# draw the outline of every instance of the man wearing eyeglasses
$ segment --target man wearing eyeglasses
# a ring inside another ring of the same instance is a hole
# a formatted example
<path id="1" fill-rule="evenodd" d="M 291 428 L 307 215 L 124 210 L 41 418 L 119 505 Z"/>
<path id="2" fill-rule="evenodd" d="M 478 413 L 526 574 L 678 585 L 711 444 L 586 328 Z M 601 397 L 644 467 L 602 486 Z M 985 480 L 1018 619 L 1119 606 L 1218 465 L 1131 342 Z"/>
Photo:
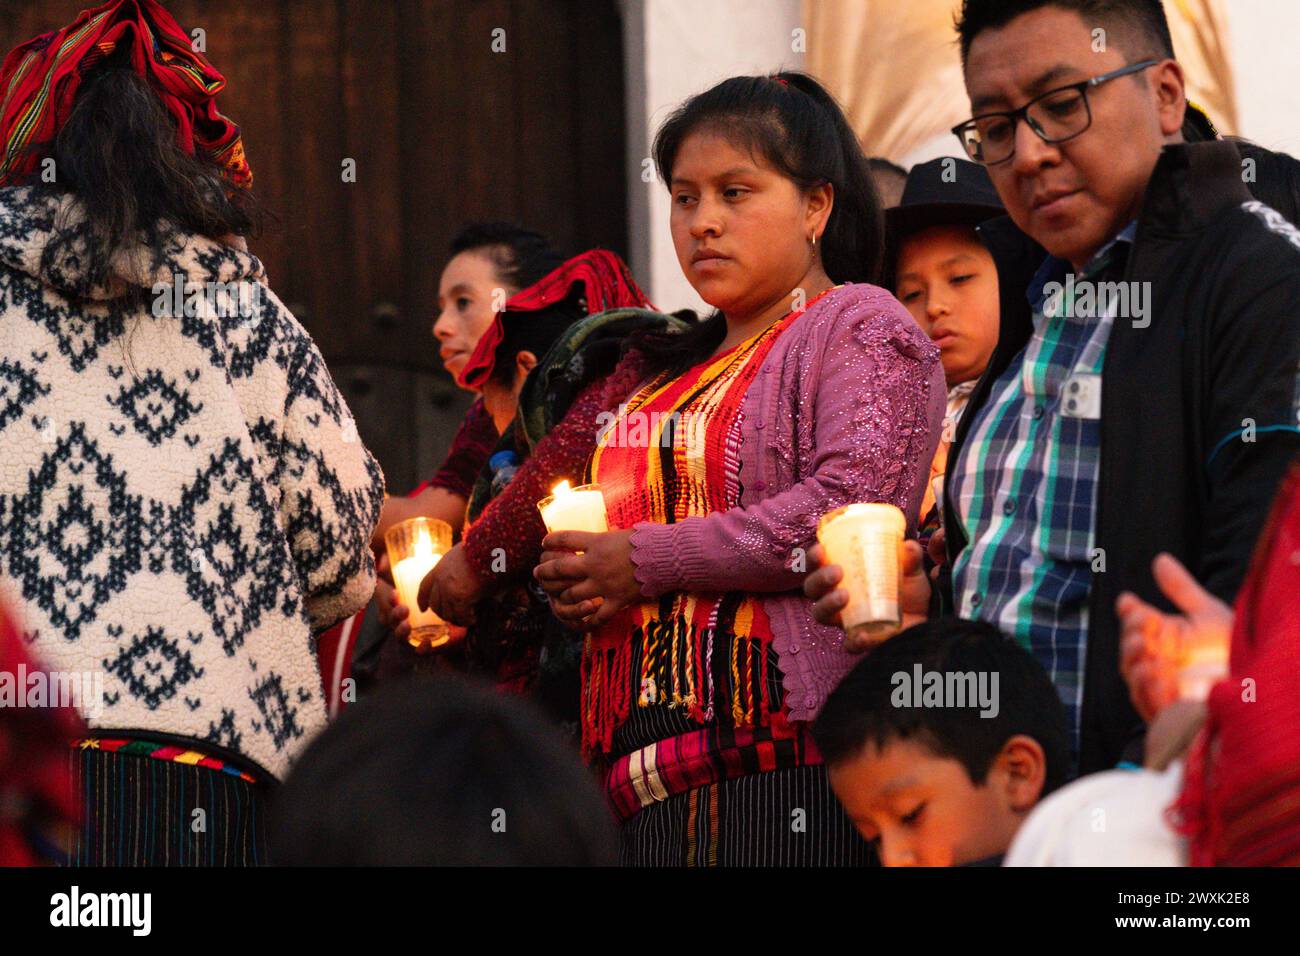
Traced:
<path id="1" fill-rule="evenodd" d="M 1297 368 L 1300 356 L 1300 233 L 1250 198 L 1237 151 L 1228 143 L 1183 144 L 1185 88 L 1159 0 L 965 0 L 958 28 L 973 118 L 953 129 L 970 158 L 985 165 L 1010 216 L 980 227 L 981 236 L 998 262 L 1002 299 L 1000 342 L 956 433 L 945 484 L 944 521 L 948 563 L 939 581 L 945 611 L 992 622 L 1030 648 L 1051 674 L 1073 720 L 1080 770 L 1092 772 L 1138 754 L 1142 728 L 1120 676 L 1116 599 L 1123 589 L 1170 610 L 1152 576 L 1152 561 L 1162 550 L 1174 554 L 1212 592 L 1230 603 L 1239 586 L 1278 483 L 1300 444 L 1297 416 Z"/>

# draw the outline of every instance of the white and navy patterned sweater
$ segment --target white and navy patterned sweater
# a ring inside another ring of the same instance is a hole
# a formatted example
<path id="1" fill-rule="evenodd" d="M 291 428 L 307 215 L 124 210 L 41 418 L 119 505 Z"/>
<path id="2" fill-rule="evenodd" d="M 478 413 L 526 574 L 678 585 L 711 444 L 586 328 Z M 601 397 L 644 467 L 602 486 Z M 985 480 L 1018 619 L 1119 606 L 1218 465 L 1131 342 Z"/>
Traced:
<path id="1" fill-rule="evenodd" d="M 0 190 L 0 597 L 19 613 L 34 655 L 50 670 L 103 674 L 104 700 L 92 728 L 177 734 L 235 751 L 279 777 L 326 719 L 313 635 L 365 605 L 374 589 L 374 567 L 368 544 L 382 504 L 383 479 L 310 336 L 267 287 L 257 258 L 204 237 L 176 235 L 157 268 L 142 255 L 115 260 L 110 278 L 94 286 L 87 275 L 83 220 L 76 203 L 23 188 Z M 192 297 L 195 314 L 156 308 L 154 282 L 172 284 L 183 273 L 187 295 L 207 283 L 235 283 L 245 311 L 218 297 Z M 142 298 L 123 295 L 133 286 L 151 292 Z"/>

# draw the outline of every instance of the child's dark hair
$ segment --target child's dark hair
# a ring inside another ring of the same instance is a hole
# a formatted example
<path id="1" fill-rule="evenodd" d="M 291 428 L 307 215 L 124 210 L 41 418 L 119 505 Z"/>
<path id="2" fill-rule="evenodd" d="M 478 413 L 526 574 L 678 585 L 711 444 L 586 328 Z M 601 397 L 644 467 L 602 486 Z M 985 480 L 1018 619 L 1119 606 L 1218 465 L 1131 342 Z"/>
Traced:
<path id="1" fill-rule="evenodd" d="M 707 131 L 749 151 L 804 190 L 830 182 L 834 193 L 833 208 L 820 242 L 823 269 L 834 282 L 878 282 L 882 263 L 883 215 L 868 165 L 855 134 L 834 98 L 811 76 L 798 72 L 782 72 L 772 76 L 734 76 L 687 100 L 665 120 L 655 136 L 652 152 L 657 171 L 665 185 L 670 185 L 676 157 L 684 141 L 693 133 Z M 719 312 L 682 335 L 650 336 L 637 346 L 646 355 L 649 371 L 679 372 L 708 357 L 726 337 L 725 319 Z"/>
<path id="2" fill-rule="evenodd" d="M 984 30 L 1001 28 L 1020 16 L 1045 7 L 1055 7 L 1078 13 L 1089 25 L 1107 28 L 1113 33 L 1133 38 L 1127 44 L 1122 36 L 1116 45 L 1122 48 L 1132 62 L 1150 56 L 1173 59 L 1174 51 L 1170 31 L 1161 0 L 964 0 L 956 25 L 960 40 L 961 59 L 964 67 L 974 38 Z"/>
<path id="3" fill-rule="evenodd" d="M 280 865 L 613 865 L 617 856 L 613 819 L 596 784 L 576 752 L 532 705 L 450 676 L 381 688 L 347 709 L 306 749 L 271 806 L 269 834 L 271 862 Z"/>
<path id="4" fill-rule="evenodd" d="M 1031 654 L 987 623 L 950 618 L 924 622 L 899 634 L 869 651 L 831 694 L 815 722 L 812 733 L 827 765 L 835 765 L 858 754 L 869 742 L 880 748 L 898 740 L 912 739 L 939 756 L 960 761 L 976 786 L 983 783 L 997 755 L 1011 736 L 1023 734 L 1040 743 L 1047 761 L 1043 796 L 1067 782 L 1071 763 L 1067 720 L 1061 700 L 1048 675 Z M 905 674 L 912 681 L 917 663 L 924 673 L 998 674 L 997 714 L 982 717 L 979 706 L 895 706 L 893 698 L 902 682 L 894 675 Z"/>

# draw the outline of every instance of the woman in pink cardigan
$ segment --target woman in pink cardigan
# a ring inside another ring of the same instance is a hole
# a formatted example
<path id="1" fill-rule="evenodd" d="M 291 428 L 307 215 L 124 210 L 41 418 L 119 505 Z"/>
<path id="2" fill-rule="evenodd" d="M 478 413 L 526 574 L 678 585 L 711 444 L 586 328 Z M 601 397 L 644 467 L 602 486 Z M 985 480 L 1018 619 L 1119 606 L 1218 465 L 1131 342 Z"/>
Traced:
<path id="1" fill-rule="evenodd" d="M 621 859 L 630 865 L 867 864 L 874 858 L 830 792 L 807 725 L 855 657 L 838 630 L 817 625 L 799 589 L 819 516 L 847 502 L 885 500 L 902 508 L 913 531 L 946 400 L 939 354 L 897 300 L 873 284 L 880 264 L 881 213 L 862 153 L 838 105 L 813 79 L 798 73 L 775 76 L 732 78 L 686 102 L 661 128 L 655 142 L 655 162 L 672 195 L 672 232 L 680 264 L 693 287 L 718 312 L 688 333 L 641 340 L 650 375 L 604 430 L 587 472 L 604 490 L 611 532 L 551 534 L 536 574 L 561 618 L 585 629 L 581 711 L 584 749 L 604 770 L 608 797 L 623 821 Z"/>

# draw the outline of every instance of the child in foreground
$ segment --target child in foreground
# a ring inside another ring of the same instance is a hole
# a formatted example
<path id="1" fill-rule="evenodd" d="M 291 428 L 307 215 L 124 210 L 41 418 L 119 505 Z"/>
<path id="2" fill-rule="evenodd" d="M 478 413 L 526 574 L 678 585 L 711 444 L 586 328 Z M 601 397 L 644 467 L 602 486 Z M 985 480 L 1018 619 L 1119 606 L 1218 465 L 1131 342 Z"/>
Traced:
<path id="1" fill-rule="evenodd" d="M 269 823 L 271 863 L 284 866 L 611 866 L 616 860 L 616 836 L 612 818 L 598 788 L 564 737 L 532 703 L 455 675 L 438 675 L 382 686 L 348 708 L 307 747 L 275 799 Z"/>
<path id="2" fill-rule="evenodd" d="M 827 767 L 832 788 L 863 838 L 876 843 L 881 860 L 887 866 L 998 865 L 1023 821 L 1039 800 L 1066 782 L 1070 764 L 1066 716 L 1049 677 L 1029 653 L 987 624 L 946 618 L 914 626 L 869 651 L 832 693 L 814 725 L 813 735 Z"/>

